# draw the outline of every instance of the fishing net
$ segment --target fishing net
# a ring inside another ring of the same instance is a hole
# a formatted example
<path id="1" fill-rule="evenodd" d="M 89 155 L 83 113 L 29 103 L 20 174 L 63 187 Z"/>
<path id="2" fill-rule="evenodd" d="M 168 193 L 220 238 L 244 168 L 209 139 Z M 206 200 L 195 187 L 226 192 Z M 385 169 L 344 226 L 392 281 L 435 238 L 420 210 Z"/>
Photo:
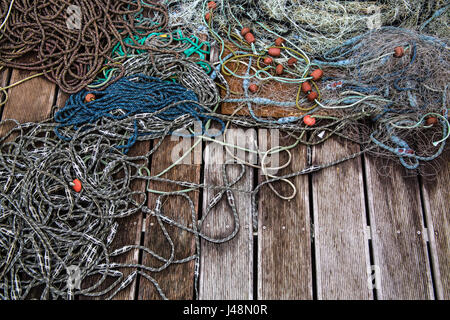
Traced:
<path id="1" fill-rule="evenodd" d="M 438 157 L 448 153 L 447 140 L 449 136 L 448 103 L 449 54 L 448 49 L 448 4 L 444 1 L 236 1 L 164 1 L 160 3 L 135 1 L 78 1 L 84 25 L 80 30 L 67 27 L 68 3 L 60 1 L 0 1 L 0 61 L 4 66 L 41 71 L 65 91 L 73 93 L 62 108 L 53 110 L 52 118 L 40 123 L 19 124 L 16 120 L 2 120 L 0 126 L 0 214 L 0 299 L 24 299 L 31 296 L 47 299 L 73 299 L 79 296 L 113 298 L 137 279 L 150 281 L 161 298 L 167 298 L 164 287 L 156 280 L 159 272 L 170 272 L 172 266 L 193 262 L 195 290 L 198 284 L 202 240 L 217 244 L 231 240 L 240 229 L 236 195 L 249 195 L 254 231 L 258 226 L 258 192 L 269 187 L 279 199 L 288 200 L 296 196 L 297 190 L 291 180 L 300 175 L 307 175 L 365 154 L 381 159 L 378 171 L 386 175 L 394 159 L 414 174 L 439 175 Z M 215 165 L 222 170 L 222 183 L 213 184 L 169 178 L 164 174 L 173 169 L 201 143 L 216 144 L 232 154 L 231 160 Z M 117 231 L 125 219 L 138 214 L 154 218 L 164 246 L 161 252 L 138 244 L 116 245 Z M 195 144 L 176 161 L 160 173 L 150 172 L 150 159 L 171 135 L 194 140 Z M 276 130 L 280 132 L 280 143 L 265 151 L 259 145 L 241 146 L 239 141 L 223 138 L 235 127 Z M 326 163 L 311 163 L 311 148 L 333 137 L 359 145 L 355 152 Z M 230 216 L 233 227 L 218 231 L 219 237 L 212 237 L 204 223 L 211 212 Z M 291 151 L 299 145 L 308 146 L 309 156 L 306 166 L 295 172 L 277 171 L 290 165 Z M 171 237 L 170 227 L 191 236 L 193 251 L 183 256 L 176 256 L 177 237 Z M 251 191 L 238 186 L 247 170 L 259 169 L 264 177 Z M 171 198 L 181 200 L 191 218 L 180 221 L 165 207 Z M 191 191 L 209 192 L 199 221 Z M 138 251 L 149 256 L 151 263 L 123 262 L 123 256 Z M 289 161 L 272 168 L 266 162 L 268 156 L 285 152 Z M 152 141 L 145 153 L 136 155 L 129 152 L 137 142 Z M 78 288 L 71 285 L 71 269 L 84 283 Z M 19 58 L 28 53 L 37 54 L 37 60 L 22 63 Z M 234 151 L 244 151 L 257 159 L 253 164 Z M 149 184 L 163 183 L 169 191 L 153 190 Z M 289 184 L 292 194 L 282 194 L 280 184 Z M 231 166 L 238 173 L 233 177 L 228 173 Z M 136 182 L 144 183 L 145 188 L 135 189 Z"/>

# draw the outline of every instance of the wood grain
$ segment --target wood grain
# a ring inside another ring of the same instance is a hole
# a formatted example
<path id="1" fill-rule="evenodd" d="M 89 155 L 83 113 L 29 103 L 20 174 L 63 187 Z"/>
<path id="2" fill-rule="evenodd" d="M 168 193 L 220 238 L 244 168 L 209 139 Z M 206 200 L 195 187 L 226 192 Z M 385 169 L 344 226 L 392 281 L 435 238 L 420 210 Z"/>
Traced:
<path id="1" fill-rule="evenodd" d="M 253 298 L 253 240 L 251 202 L 251 193 L 244 193 L 234 192 L 235 202 L 239 217 L 240 230 L 236 236 L 227 243 L 219 244 L 211 243 L 204 240 L 201 241 L 200 299 L 205 300 L 211 299 L 232 300 L 245 300 Z M 224 238 L 234 230 L 233 215 L 231 209 L 227 203 L 227 197 L 224 193 L 222 200 L 209 214 L 204 223 L 203 231 L 209 236 L 215 238 Z M 208 143 L 204 152 L 205 161 L 204 174 L 204 184 L 217 186 L 223 185 L 222 165 L 227 158 L 225 150 L 220 146 L 214 143 Z M 256 131 L 252 129 L 245 131 L 232 127 L 226 134 L 226 142 L 253 149 L 256 142 Z M 244 177 L 232 187 L 244 190 L 253 190 L 253 169 L 247 167 Z M 203 195 L 203 214 L 207 213 L 206 209 L 211 199 L 213 199 L 217 191 L 206 189 Z M 240 166 L 236 164 L 227 166 L 229 181 L 235 179 L 239 174 L 241 170 Z"/>
<path id="2" fill-rule="evenodd" d="M 294 199 L 288 201 L 279 199 L 267 185 L 259 192 L 258 239 L 258 299 L 274 299 L 278 300 L 295 299 L 307 300 L 313 298 L 312 279 L 311 240 L 309 198 L 309 184 L 307 176 L 299 176 L 291 180 L 297 188 L 297 194 Z M 292 150 L 292 162 L 288 167 L 279 171 L 276 175 L 281 175 L 301 170 L 306 166 L 306 147 L 299 146 Z M 277 135 L 277 131 L 268 132 L 260 129 L 258 133 L 259 147 L 261 151 L 266 151 L 276 144 L 271 140 Z M 285 183 L 281 184 L 277 182 L 274 186 L 278 192 L 284 195 L 291 195 L 291 188 Z M 286 163 L 288 156 L 284 152 L 279 155 L 279 164 L 269 162 L 268 166 L 275 167 Z M 289 145 L 293 141 L 279 141 L 283 145 Z M 260 175 L 260 183 L 264 177 Z"/>
<path id="3" fill-rule="evenodd" d="M 4 68 L 0 70 L 0 88 L 6 87 L 8 84 L 8 79 L 11 72 L 12 71 L 8 68 Z M 7 97 L 8 91 L 8 89 L 3 90 L 0 91 L 0 103 L 3 103 Z M 0 120 L 2 115 L 3 110 L 3 106 L 1 104 L 0 107 Z M 0 129 L 1 131 L 1 127 Z"/>
<path id="4" fill-rule="evenodd" d="M 37 122 L 48 119 L 50 115 L 55 96 L 56 86 L 52 83 L 48 81 L 42 76 L 27 81 L 9 89 L 8 93 L 9 99 L 3 108 L 2 119 L 15 119 L 21 123 L 30 122 Z M 37 73 L 38 72 L 33 72 L 14 69 L 11 74 L 10 84 L 13 84 L 19 81 Z M 13 127 L 12 123 L 4 124 L 0 129 L 0 136 L 4 135 L 7 132 Z M 29 61 L 29 56 L 21 59 L 24 62 Z"/>
<path id="5" fill-rule="evenodd" d="M 171 300 L 192 299 L 194 294 L 194 261 L 181 264 L 173 264 L 162 272 L 151 274 L 160 285 L 167 298 Z M 161 256 L 169 259 L 170 253 L 170 248 L 155 217 L 147 215 L 145 223 L 145 230 L 144 245 Z M 167 230 L 175 245 L 175 259 L 187 258 L 195 253 L 195 241 L 193 235 L 172 226 L 166 225 Z M 179 197 L 171 197 L 164 202 L 163 213 L 169 217 L 185 225 L 192 224 L 191 212 L 187 201 Z M 191 155 L 191 164 L 179 164 L 163 176 L 164 178 L 200 183 L 200 164 L 193 153 Z M 179 141 L 172 141 L 168 136 L 152 157 L 151 174 L 155 175 L 161 172 L 173 163 L 172 158 L 172 152 Z M 152 283 L 141 277 L 139 289 L 139 299 L 146 300 L 152 300 L 161 299 Z M 174 191 L 178 189 L 174 186 L 166 183 L 151 183 L 150 188 L 163 191 Z M 163 264 L 145 253 L 142 261 L 143 265 L 157 267 Z M 188 192 L 194 203 L 196 214 L 198 211 L 199 191 Z M 148 208 L 154 209 L 157 197 L 155 194 L 149 193 Z"/>
<path id="6" fill-rule="evenodd" d="M 60 90 L 58 90 L 58 94 L 55 106 L 56 108 L 56 110 L 62 109 L 65 106 L 66 102 L 70 95 Z"/>
<path id="7" fill-rule="evenodd" d="M 450 300 L 450 207 L 449 203 L 450 195 L 450 165 L 449 160 L 443 162 L 435 181 L 425 181 L 422 186 L 424 198 L 424 205 L 427 223 L 429 240 L 431 252 L 431 257 L 433 265 L 435 287 L 436 291 L 437 299 L 446 300 Z"/>
<path id="8" fill-rule="evenodd" d="M 317 295 L 318 299 L 367 300 L 373 298 L 373 291 L 368 286 L 368 277 L 367 273 L 370 263 L 368 241 L 366 234 L 366 218 L 364 198 L 364 189 L 361 165 L 361 159 L 357 158 L 323 170 L 313 174 L 312 180 L 313 186 L 315 255 L 316 263 Z M 358 152 L 359 146 L 355 144 L 346 142 L 342 144 L 335 137 L 315 147 L 313 153 L 313 164 L 320 164 L 330 162 L 345 156 L 351 153 Z"/>
<path id="9" fill-rule="evenodd" d="M 365 157 L 366 162 L 369 208 L 374 260 L 374 264 L 380 269 L 380 289 L 376 291 L 378 299 L 388 300 L 397 299 L 413 300 L 420 299 L 434 299 L 429 260 L 426 247 L 426 242 L 423 235 L 424 229 L 418 181 L 416 177 L 408 178 L 403 178 L 404 170 L 399 164 L 391 162 L 392 169 L 390 174 L 381 176 L 377 173 L 378 164 L 377 160 L 371 157 Z"/>

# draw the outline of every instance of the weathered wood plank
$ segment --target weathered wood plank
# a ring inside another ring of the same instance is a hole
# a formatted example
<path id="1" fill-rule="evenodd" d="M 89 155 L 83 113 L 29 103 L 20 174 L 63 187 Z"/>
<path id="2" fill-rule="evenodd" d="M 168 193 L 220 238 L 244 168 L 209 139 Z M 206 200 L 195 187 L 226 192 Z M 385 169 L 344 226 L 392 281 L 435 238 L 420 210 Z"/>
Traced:
<path id="1" fill-rule="evenodd" d="M 258 278 L 257 299 L 313 299 L 312 283 L 311 238 L 309 200 L 309 187 L 308 176 L 299 176 L 291 180 L 297 189 L 297 195 L 293 199 L 288 201 L 279 199 L 267 185 L 259 192 L 258 225 Z M 306 147 L 299 146 L 291 150 L 293 159 L 288 166 L 274 174 L 281 175 L 301 170 L 306 166 Z M 264 152 L 279 144 L 275 139 L 278 135 L 277 131 L 268 132 L 260 129 L 258 133 L 259 149 Z M 291 194 L 292 190 L 286 183 L 277 183 L 273 185 L 279 193 L 286 196 Z M 279 161 L 271 160 L 266 166 L 273 167 L 285 164 L 288 158 L 287 154 L 284 152 L 279 155 Z M 288 145 L 294 141 L 279 141 L 284 145 Z M 260 183 L 264 179 L 259 169 Z"/>
<path id="2" fill-rule="evenodd" d="M 377 160 L 371 157 L 365 157 L 366 164 L 369 207 L 374 261 L 375 267 L 379 269 L 380 286 L 377 292 L 377 297 L 384 300 L 391 299 L 434 299 L 426 242 L 423 235 L 424 229 L 418 181 L 416 177 L 408 178 L 401 177 L 405 171 L 399 164 L 392 162 L 392 169 L 390 174 L 381 176 L 377 171 L 378 165 Z"/>
<path id="3" fill-rule="evenodd" d="M 369 248 L 366 232 L 367 223 L 366 218 L 361 158 L 357 158 L 323 170 L 313 174 L 314 231 L 317 287 L 317 297 L 324 300 L 335 299 L 353 300 L 354 299 L 365 300 L 373 298 L 373 291 L 368 285 L 368 276 L 367 271 L 370 267 Z M 318 164 L 329 162 L 358 151 L 360 146 L 346 142 L 342 144 L 337 139 L 333 138 L 313 148 L 313 163 Z"/>
<path id="4" fill-rule="evenodd" d="M 141 238 L 141 233 L 144 213 L 140 212 L 131 216 L 118 220 L 119 226 L 114 240 L 111 245 L 110 251 L 114 250 L 123 246 L 134 244 L 139 245 Z M 137 264 L 139 257 L 139 250 L 133 250 L 118 257 L 111 258 L 111 262 L 130 264 Z M 114 298 L 116 300 L 133 300 L 135 297 L 136 285 L 137 285 L 135 278 L 132 283 L 118 293 Z M 136 143 L 130 150 L 128 154 L 130 156 L 138 156 L 146 154 L 150 149 L 150 142 L 148 141 Z M 64 106 L 69 95 L 60 90 L 57 97 L 56 106 L 59 109 Z M 134 181 L 131 185 L 131 190 L 145 192 L 146 186 L 145 181 Z M 94 276 L 84 280 L 82 286 L 84 288 L 91 286 L 97 281 L 98 277 Z M 124 280 L 134 270 L 127 268 L 123 268 L 118 270 L 123 272 Z M 107 279 L 101 287 L 102 289 L 112 284 L 115 279 Z M 82 296 L 80 299 L 85 300 L 91 300 L 91 297 Z M 96 299 L 104 299 L 109 293 L 106 295 Z"/>
<path id="5" fill-rule="evenodd" d="M 3 68 L 1 69 L 0 70 L 0 88 L 6 87 L 8 84 L 8 77 L 11 72 L 12 71 L 8 68 Z M 8 90 L 7 88 L 5 91 L 6 92 L 0 91 L 0 103 L 2 103 L 5 101 Z M 0 116 L 1 114 L 2 107 L 0 104 Z"/>
<path id="6" fill-rule="evenodd" d="M 181 264 L 173 264 L 163 271 L 158 273 L 150 274 L 159 284 L 168 299 L 173 300 L 192 299 L 194 292 L 194 260 Z M 164 258 L 170 258 L 170 247 L 155 217 L 147 215 L 145 223 L 145 230 L 144 245 Z M 170 225 L 165 226 L 175 246 L 175 260 L 189 257 L 195 253 L 195 241 L 193 235 Z M 180 197 L 170 197 L 164 201 L 162 210 L 168 217 L 185 225 L 192 225 L 191 211 L 188 202 Z M 166 178 L 199 183 L 201 162 L 198 158 L 194 159 L 195 155 L 191 153 L 190 164 L 179 164 L 162 176 Z M 172 151 L 180 142 L 166 138 L 152 158 L 151 172 L 152 176 L 158 174 L 172 164 Z M 141 277 L 139 288 L 139 299 L 146 300 L 161 299 L 152 283 Z M 150 188 L 163 191 L 173 191 L 182 189 L 171 184 L 165 183 L 151 183 Z M 144 253 L 142 263 L 147 266 L 160 267 L 163 263 Z M 187 193 L 194 203 L 196 216 L 198 212 L 199 191 L 192 191 Z M 149 193 L 148 208 L 155 209 L 157 195 Z"/>
<path id="7" fill-rule="evenodd" d="M 446 300 L 450 300 L 450 207 L 449 203 L 450 195 L 450 164 L 448 160 L 443 162 L 435 181 L 426 181 L 422 184 L 424 200 L 424 204 L 427 223 L 429 241 L 434 274 L 434 280 L 437 299 Z"/>
<path id="8" fill-rule="evenodd" d="M 227 243 L 217 244 L 202 240 L 201 245 L 200 293 L 198 297 L 202 300 L 251 300 L 253 296 L 253 240 L 251 202 L 251 193 L 234 192 L 235 202 L 239 218 L 240 229 L 237 235 Z M 232 211 L 227 202 L 227 196 L 225 192 L 221 201 L 209 214 L 203 224 L 203 231 L 209 236 L 216 239 L 228 236 L 235 227 Z M 214 143 L 208 143 L 204 152 L 205 161 L 204 174 L 204 184 L 218 186 L 224 184 L 222 171 L 225 161 L 234 159 L 227 154 L 223 147 Z M 226 133 L 226 142 L 253 149 L 256 143 L 256 132 L 253 128 L 246 131 L 232 127 Z M 232 187 L 243 190 L 253 190 L 253 168 L 246 168 L 245 174 L 240 181 Z M 206 214 L 206 210 L 210 202 L 219 191 L 208 189 L 203 193 L 203 214 Z M 230 182 L 237 178 L 241 171 L 240 164 L 227 165 L 227 175 Z M 231 147 L 229 151 L 240 158 L 247 155 L 242 154 Z"/>
<path id="9" fill-rule="evenodd" d="M 57 100 L 55 106 L 57 110 L 61 109 L 65 106 L 66 102 L 70 95 L 66 93 L 62 92 L 64 91 L 59 90 L 58 93 Z"/>
<path id="10" fill-rule="evenodd" d="M 9 89 L 8 93 L 9 99 L 3 108 L 2 119 L 15 119 L 21 123 L 28 122 L 38 122 L 49 118 L 55 95 L 56 86 L 42 76 L 34 78 Z M 13 84 L 28 77 L 38 73 L 14 69 L 11 74 L 10 84 Z M 1 127 L 0 130 L 0 136 L 8 132 L 13 126 L 12 122 Z M 22 59 L 26 61 L 31 58 L 27 57 Z"/>

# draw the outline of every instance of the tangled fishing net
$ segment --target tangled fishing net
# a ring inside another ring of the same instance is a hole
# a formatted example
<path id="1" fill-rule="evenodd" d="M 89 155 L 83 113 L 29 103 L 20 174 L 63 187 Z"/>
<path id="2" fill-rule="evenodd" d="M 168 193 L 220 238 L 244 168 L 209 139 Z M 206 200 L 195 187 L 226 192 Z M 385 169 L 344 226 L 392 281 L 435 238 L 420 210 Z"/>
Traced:
<path id="1" fill-rule="evenodd" d="M 436 38 L 426 36 L 404 29 L 386 27 L 350 40 L 327 53 L 321 65 L 345 67 L 347 74 L 330 80 L 340 82 L 340 89 L 328 90 L 333 93 L 324 95 L 327 99 L 319 106 L 330 109 L 339 108 L 342 113 L 348 114 L 357 108 L 365 112 L 372 122 L 372 132 L 368 133 L 366 139 L 379 147 L 376 154 L 384 156 L 397 156 L 407 169 L 417 169 L 420 161 L 430 161 L 437 158 L 443 152 L 449 132 L 447 100 L 450 59 L 447 44 Z M 324 85 L 330 87 L 330 83 Z"/>
<path id="2" fill-rule="evenodd" d="M 434 1 L 420 0 L 384 1 L 342 1 L 328 0 L 324 1 L 304 0 L 270 0 L 234 1 L 225 0 L 217 2 L 218 6 L 214 11 L 214 19 L 217 24 L 216 29 L 232 38 L 245 26 L 251 26 L 255 31 L 258 41 L 267 45 L 280 36 L 290 40 L 301 49 L 311 54 L 321 54 L 348 39 L 373 29 L 388 25 L 412 29 L 417 29 L 421 28 L 429 33 L 443 37 L 448 37 L 448 30 L 449 4 L 443 0 Z M 188 26 L 197 34 L 205 33 L 205 23 L 204 18 L 208 11 L 207 2 L 199 0 L 191 1 L 168 0 L 163 2 L 168 6 L 170 25 Z"/>
<path id="3" fill-rule="evenodd" d="M 0 62 L 6 66 L 42 71 L 65 91 L 73 92 L 62 109 L 55 110 L 52 119 L 39 123 L 20 124 L 14 120 L 0 121 L 0 129 L 15 124 L 0 140 L 0 299 L 24 299 L 37 292 L 42 299 L 72 299 L 78 296 L 113 298 L 139 277 L 150 281 L 162 298 L 168 298 L 154 275 L 176 264 L 194 261 L 196 287 L 199 273 L 200 239 L 218 244 L 231 240 L 240 229 L 235 199 L 237 193 L 250 194 L 253 226 L 257 227 L 257 195 L 262 188 L 269 187 L 277 197 L 287 200 L 296 196 L 296 189 L 289 179 L 330 167 L 365 154 L 397 161 L 407 169 L 420 173 L 449 149 L 448 99 L 449 57 L 447 26 L 449 5 L 444 1 L 379 1 L 375 4 L 365 1 L 216 1 L 163 1 L 167 8 L 155 2 L 125 1 L 80 1 L 84 23 L 81 31 L 65 28 L 66 3 L 55 1 L 30 1 L 1 2 Z M 149 159 L 171 134 L 219 144 L 237 161 L 222 164 L 222 185 L 214 185 L 166 178 L 162 174 L 175 167 L 175 163 L 158 175 L 149 170 Z M 282 175 L 272 174 L 264 159 L 272 153 L 288 152 L 300 144 L 310 146 L 319 145 L 334 136 L 360 145 L 359 151 L 327 163 L 309 163 L 299 171 Z M 135 244 L 112 248 L 121 220 L 139 212 L 155 218 L 170 251 L 160 252 Z M 250 164 L 233 153 L 241 147 L 218 136 L 225 136 L 232 126 L 279 130 L 286 139 L 268 151 L 252 145 L 244 151 L 259 156 L 257 164 Z M 211 211 L 224 201 L 233 219 L 234 230 L 224 230 L 219 238 L 210 237 L 203 224 Z M 185 257 L 174 257 L 176 244 L 167 229 L 169 225 L 194 236 L 195 251 Z M 164 209 L 167 198 L 182 198 L 191 214 L 190 221 L 179 221 Z M 193 201 L 185 190 L 207 190 L 213 193 L 199 222 Z M 235 187 L 249 168 L 259 168 L 265 177 L 252 191 Z M 154 258 L 155 265 L 117 262 L 119 257 L 137 249 Z M 78 266 L 82 281 L 96 277 L 92 285 L 74 289 L 68 283 L 71 266 Z M 153 140 L 152 147 L 144 154 L 133 156 L 128 152 L 137 142 Z M 381 27 L 367 27 L 367 17 L 379 9 Z M 32 51 L 39 59 L 28 66 L 16 59 Z M 147 186 L 155 182 L 165 183 L 173 189 L 168 192 L 156 192 Z M 292 186 L 293 194 L 280 194 L 275 187 L 281 182 Z M 238 177 L 229 177 L 229 166 L 239 167 Z M 133 187 L 137 180 L 145 183 L 146 190 L 136 191 Z M 147 192 L 155 192 L 155 201 L 149 201 Z"/>

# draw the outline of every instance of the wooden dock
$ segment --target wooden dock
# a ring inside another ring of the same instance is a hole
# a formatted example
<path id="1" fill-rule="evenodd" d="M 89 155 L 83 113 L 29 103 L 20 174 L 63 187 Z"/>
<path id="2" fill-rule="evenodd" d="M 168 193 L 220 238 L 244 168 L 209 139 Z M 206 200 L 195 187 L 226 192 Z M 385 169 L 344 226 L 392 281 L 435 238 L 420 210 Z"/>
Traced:
<path id="1" fill-rule="evenodd" d="M 154 275 L 169 299 L 368 299 L 450 299 L 450 164 L 446 159 L 436 180 L 430 181 L 416 177 L 405 177 L 406 171 L 398 163 L 389 163 L 392 169 L 389 175 L 377 174 L 377 160 L 363 156 L 322 171 L 292 179 L 299 193 L 291 201 L 282 201 L 267 187 L 259 192 L 257 233 L 253 230 L 249 194 L 235 194 L 240 220 L 240 230 L 237 236 L 228 243 L 217 245 L 201 241 L 201 258 L 198 297 L 194 290 L 194 262 L 170 266 L 166 271 Z M 53 105 L 63 106 L 68 96 L 42 77 L 38 77 L 8 90 L 9 99 L 1 113 L 1 119 L 16 119 L 22 122 L 43 120 L 49 117 Z M 141 213 L 122 220 L 114 245 L 143 244 L 161 254 L 169 250 L 154 218 Z M 181 164 L 164 177 L 198 182 L 222 183 L 221 166 L 202 164 Z M 333 139 L 312 149 L 312 163 L 319 163 L 335 159 L 358 150 L 359 146 L 350 143 L 342 144 Z M 160 299 L 152 284 L 141 276 L 118 295 L 117 299 Z M 216 236 L 233 227 L 230 213 L 221 212 L 224 207 L 218 206 L 219 214 L 211 213 L 205 227 L 207 234 Z M 177 244 L 175 257 L 185 257 L 195 252 L 194 239 L 190 234 L 168 227 L 169 233 Z M 164 141 L 151 160 L 151 173 L 158 173 L 171 164 L 170 154 L 176 141 Z M 178 221 L 192 221 L 184 199 L 170 199 L 165 205 L 165 212 L 170 212 Z M 280 173 L 303 169 L 307 160 L 307 147 L 299 146 L 292 151 L 292 163 Z M 9 69 L 0 73 L 0 86 L 16 82 L 29 76 L 30 72 Z M 200 218 L 213 195 L 210 191 L 190 193 Z M 258 170 L 248 170 L 237 186 L 253 189 L 263 177 Z M 122 259 L 129 263 L 153 263 L 148 256 L 136 250 Z M 257 144 L 267 132 L 252 129 L 246 130 L 247 138 Z M 132 155 L 150 150 L 151 142 L 142 142 L 133 147 Z M 210 159 L 217 155 L 207 147 L 209 143 L 202 142 L 203 159 Z M 135 183 L 135 190 L 145 190 L 145 183 Z M 149 208 L 154 207 L 155 196 L 149 194 Z M 154 188 L 170 190 L 170 186 L 154 184 Z M 286 193 L 291 192 L 285 184 L 280 189 Z"/>

